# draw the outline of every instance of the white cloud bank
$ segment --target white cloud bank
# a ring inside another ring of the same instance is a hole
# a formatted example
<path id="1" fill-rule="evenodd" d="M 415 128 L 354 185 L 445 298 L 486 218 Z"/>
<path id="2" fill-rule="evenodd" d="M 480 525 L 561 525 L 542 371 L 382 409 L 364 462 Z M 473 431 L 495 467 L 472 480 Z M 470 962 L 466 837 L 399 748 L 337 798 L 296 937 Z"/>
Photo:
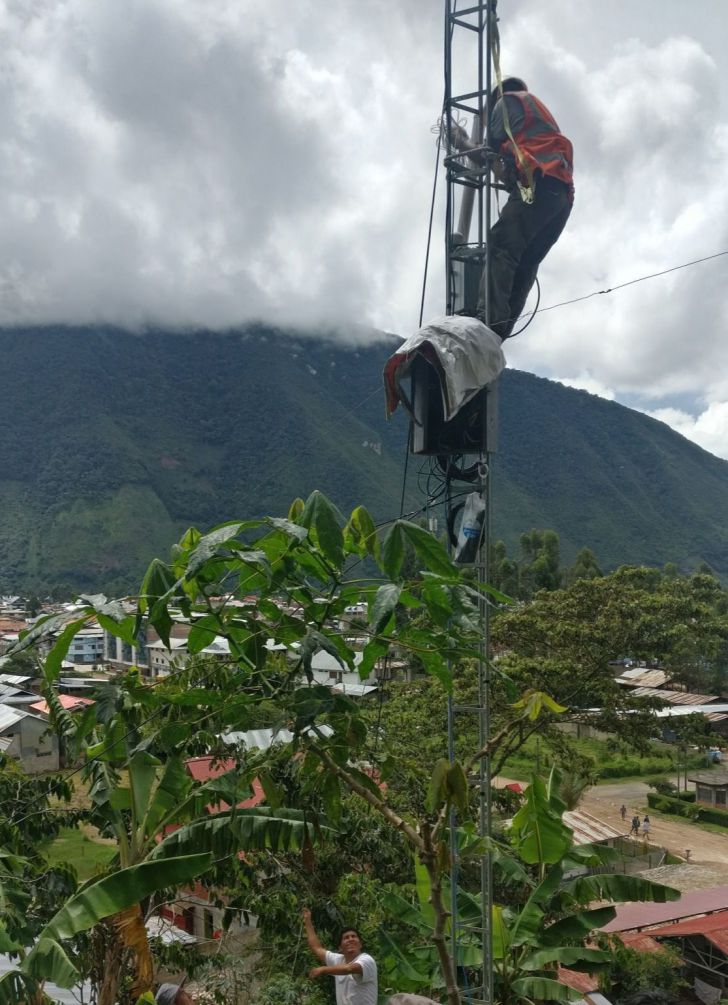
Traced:
<path id="1" fill-rule="evenodd" d="M 432 127 L 441 101 L 442 0 L 403 0 L 391 5 L 344 0 L 324 8 L 314 0 L 215 0 L 34 0 L 0 0 L 4 56 L 0 92 L 0 324 L 101 322 L 224 327 L 257 317 L 302 325 L 354 322 L 406 333 L 416 326 L 435 153 Z M 576 8 L 570 0 L 511 0 L 500 5 L 504 70 L 522 74 L 549 106 L 575 146 L 577 201 L 566 231 L 542 268 L 542 307 L 559 303 L 728 248 L 728 117 L 720 105 L 725 83 L 722 0 L 707 0 L 688 17 L 683 0 L 653 0 Z M 507 349 L 511 364 L 617 398 L 641 399 L 647 409 L 716 451 L 728 400 L 728 289 L 725 258 L 541 314 Z M 426 314 L 442 310 L 442 199 L 438 201 Z M 675 396 L 695 402 L 695 417 L 674 410 Z"/>

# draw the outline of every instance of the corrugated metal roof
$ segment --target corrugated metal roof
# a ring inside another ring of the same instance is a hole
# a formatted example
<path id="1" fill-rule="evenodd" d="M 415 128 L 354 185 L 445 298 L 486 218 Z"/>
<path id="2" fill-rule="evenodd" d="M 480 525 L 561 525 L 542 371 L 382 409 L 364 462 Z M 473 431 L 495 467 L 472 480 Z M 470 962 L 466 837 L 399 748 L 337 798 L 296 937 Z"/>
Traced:
<path id="1" fill-rule="evenodd" d="M 3 731 L 15 724 L 24 717 L 28 713 L 18 708 L 9 706 L 4 704 L 0 704 L 0 731 Z"/>
<path id="2" fill-rule="evenodd" d="M 9 698 L 26 693 L 20 688 L 9 685 L 0 684 L 0 703 Z"/>
<path id="3" fill-rule="evenodd" d="M 316 671 L 330 672 L 332 671 L 343 672 L 342 664 L 333 656 L 324 650 L 320 650 L 311 657 L 311 670 Z M 358 666 L 361 662 L 363 658 L 363 652 L 356 652 L 354 655 L 354 666 Z"/>
<path id="4" fill-rule="evenodd" d="M 691 781 L 714 786 L 723 786 L 728 785 L 728 770 L 722 770 L 695 772 L 688 775 L 688 780 Z"/>
<path id="5" fill-rule="evenodd" d="M 662 946 L 652 936 L 653 933 L 649 935 L 639 932 L 624 932 L 617 935 L 623 943 L 630 948 L 640 952 L 652 953 L 664 951 Z"/>
<path id="6" fill-rule="evenodd" d="M 378 685 L 350 684 L 341 684 L 332 684 L 332 690 L 338 693 L 341 693 L 349 697 L 364 697 L 376 691 Z"/>
<path id="7" fill-rule="evenodd" d="M 293 738 L 293 733 L 287 729 L 282 728 L 277 730 L 270 728 L 263 728 L 241 732 L 230 732 L 222 735 L 222 739 L 227 743 L 239 745 L 247 749 L 257 748 L 264 751 L 274 744 L 289 744 Z M 324 736 L 330 736 L 333 732 L 333 728 L 325 724 L 317 727 Z"/>
<path id="8" fill-rule="evenodd" d="M 91 699 L 61 694 L 56 697 L 62 707 L 69 712 L 75 711 L 96 703 Z M 49 706 L 45 700 L 41 700 L 29 706 L 29 707 L 41 715 L 49 715 Z"/>
<path id="9" fill-rule="evenodd" d="M 633 690 L 632 694 L 641 697 L 650 697 L 657 698 L 675 705 L 703 705 L 718 701 L 718 696 L 714 695 L 705 695 L 680 691 L 676 691 L 652 687 L 641 686 Z"/>
<path id="10" fill-rule="evenodd" d="M 574 831 L 574 844 L 578 845 L 603 842 L 621 837 L 623 833 L 588 813 L 580 810 L 564 811 L 562 820 Z"/>
<path id="11" fill-rule="evenodd" d="M 711 915 L 695 918 L 685 921 L 663 926 L 659 929 L 651 930 L 651 934 L 656 937 L 663 937 L 668 938 L 695 935 L 702 935 L 728 957 L 728 910 Z"/>
<path id="12" fill-rule="evenodd" d="M 559 966 L 556 975 L 558 982 L 582 994 L 597 990 L 598 986 L 598 978 L 594 975 L 589 974 L 572 970 Z"/>
<path id="13" fill-rule="evenodd" d="M 669 718 L 692 714 L 703 714 L 708 719 L 715 722 L 725 720 L 728 716 L 728 703 L 721 703 L 707 706 L 703 705 L 680 705 L 659 709 L 653 713 L 656 717 L 663 718 Z"/>
<path id="14" fill-rule="evenodd" d="M 159 916 L 152 916 L 146 922 L 145 926 L 149 937 L 155 938 L 159 938 L 164 945 L 178 944 L 189 945 L 197 943 L 198 939 L 193 935 L 175 925 L 167 919 Z"/>
<path id="15" fill-rule="evenodd" d="M 669 676 L 664 670 L 635 667 L 623 671 L 620 676 L 615 678 L 616 682 L 625 686 L 635 687 L 638 686 L 657 687 L 658 688 L 669 682 Z"/>
<path id="16" fill-rule="evenodd" d="M 33 677 L 24 675 L 3 674 L 0 674 L 0 684 L 6 684 L 16 686 L 21 686 L 29 681 L 33 680 Z"/>
<path id="17" fill-rule="evenodd" d="M 680 900 L 664 904 L 652 903 L 630 903 L 617 906 L 615 918 L 603 927 L 602 931 L 615 932 L 651 928 L 673 921 L 728 910 L 728 884 L 705 890 L 701 890 L 683 894 Z"/>
<path id="18" fill-rule="evenodd" d="M 728 930 L 728 909 L 705 916 L 695 917 L 686 920 L 664 925 L 650 930 L 650 936 L 655 938 L 660 937 L 674 937 L 693 934 L 707 934 L 715 931 Z"/>

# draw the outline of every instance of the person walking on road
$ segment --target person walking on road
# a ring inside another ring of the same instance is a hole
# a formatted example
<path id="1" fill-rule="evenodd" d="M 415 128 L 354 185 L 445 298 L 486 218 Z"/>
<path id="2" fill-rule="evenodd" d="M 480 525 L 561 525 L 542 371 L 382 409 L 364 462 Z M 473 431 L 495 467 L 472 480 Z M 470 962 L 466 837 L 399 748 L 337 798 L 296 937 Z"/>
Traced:
<path id="1" fill-rule="evenodd" d="M 633 833 L 636 838 L 639 834 L 640 824 L 640 819 L 638 815 L 634 815 L 631 822 L 630 837 Z"/>
<path id="2" fill-rule="evenodd" d="M 621 818 L 623 822 L 626 820 L 627 810 L 626 806 L 623 803 L 620 808 L 620 812 Z"/>
<path id="3" fill-rule="evenodd" d="M 651 823 L 649 816 L 645 815 L 642 825 L 643 834 L 646 838 L 650 835 Z"/>

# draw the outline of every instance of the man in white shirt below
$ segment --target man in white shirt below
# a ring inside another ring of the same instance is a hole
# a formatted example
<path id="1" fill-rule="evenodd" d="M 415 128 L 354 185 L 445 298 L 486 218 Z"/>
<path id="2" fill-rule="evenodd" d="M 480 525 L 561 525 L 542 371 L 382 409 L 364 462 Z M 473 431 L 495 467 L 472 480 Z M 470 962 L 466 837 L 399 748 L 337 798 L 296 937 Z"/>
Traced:
<path id="1" fill-rule="evenodd" d="M 310 909 L 304 908 L 302 912 L 308 945 L 312 952 L 324 965 L 312 968 L 308 976 L 313 980 L 329 975 L 335 977 L 336 1005 L 377 1005 L 378 993 L 377 966 L 373 958 L 362 950 L 362 941 L 356 929 L 349 927 L 344 928 L 341 933 L 338 953 L 326 950 L 320 942 L 312 923 Z"/>

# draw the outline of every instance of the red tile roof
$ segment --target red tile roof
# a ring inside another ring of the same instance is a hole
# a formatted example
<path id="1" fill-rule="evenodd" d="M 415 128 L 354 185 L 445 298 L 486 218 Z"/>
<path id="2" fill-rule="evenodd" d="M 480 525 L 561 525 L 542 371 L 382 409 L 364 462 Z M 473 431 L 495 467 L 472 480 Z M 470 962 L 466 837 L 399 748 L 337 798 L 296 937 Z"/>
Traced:
<path id="1" fill-rule="evenodd" d="M 94 704 L 93 700 L 81 697 L 75 697 L 70 695 L 60 694 L 57 697 L 59 702 L 64 709 L 70 712 L 77 711 L 88 705 Z M 29 708 L 34 710 L 41 714 L 49 715 L 49 707 L 45 699 L 29 705 Z"/>
<path id="2" fill-rule="evenodd" d="M 559 966 L 557 972 L 557 980 L 561 983 L 582 994 L 598 990 L 598 977 L 594 975 L 572 970 Z"/>
<path id="3" fill-rule="evenodd" d="M 728 910 L 705 916 L 697 917 L 656 928 L 650 931 L 650 936 L 667 938 L 692 935 L 702 935 L 728 956 Z"/>
<path id="4" fill-rule="evenodd" d="M 701 890 L 683 894 L 680 900 L 663 904 L 655 903 L 630 903 L 618 906 L 616 910 L 616 917 L 602 928 L 603 932 L 616 932 L 655 927 L 669 922 L 728 910 L 728 884 L 705 890 Z"/>
<path id="5" fill-rule="evenodd" d="M 204 782 L 218 777 L 233 769 L 236 764 L 236 760 L 227 758 L 220 759 L 208 756 L 189 759 L 185 763 L 187 770 L 195 781 Z M 252 808 L 263 802 L 265 797 L 261 783 L 256 777 L 252 782 L 253 795 L 237 804 L 237 808 Z M 229 810 L 229 805 L 223 801 L 218 804 L 211 804 L 207 806 L 207 810 L 210 814 Z"/>

